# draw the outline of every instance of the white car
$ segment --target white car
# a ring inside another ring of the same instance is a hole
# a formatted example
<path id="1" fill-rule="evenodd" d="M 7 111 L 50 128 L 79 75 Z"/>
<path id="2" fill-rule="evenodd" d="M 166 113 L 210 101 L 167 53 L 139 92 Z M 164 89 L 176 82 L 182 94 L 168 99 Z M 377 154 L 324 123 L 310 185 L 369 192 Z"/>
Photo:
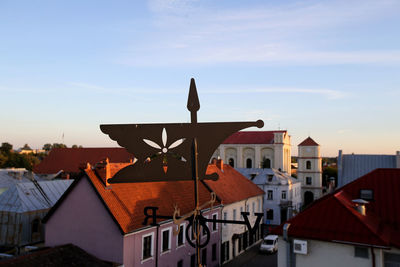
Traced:
<path id="1" fill-rule="evenodd" d="M 259 252 L 269 253 L 273 253 L 277 251 L 278 247 L 278 236 L 276 235 L 269 235 L 265 237 L 261 243 L 259 248 Z"/>

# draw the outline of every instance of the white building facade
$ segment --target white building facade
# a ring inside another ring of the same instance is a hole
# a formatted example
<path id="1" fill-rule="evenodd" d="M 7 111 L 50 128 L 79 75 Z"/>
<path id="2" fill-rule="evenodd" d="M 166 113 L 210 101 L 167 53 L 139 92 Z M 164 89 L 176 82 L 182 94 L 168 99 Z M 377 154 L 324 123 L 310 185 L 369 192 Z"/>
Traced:
<path id="1" fill-rule="evenodd" d="M 320 148 L 319 144 L 314 141 L 311 137 L 309 137 L 298 145 L 298 166 L 297 175 L 298 179 L 301 183 L 302 189 L 302 202 L 306 205 L 310 204 L 313 201 L 321 197 L 323 193 L 322 180 L 322 160 L 320 152 Z"/>
<path id="2" fill-rule="evenodd" d="M 262 167 L 267 168 L 274 168 L 290 174 L 291 172 L 291 138 L 287 131 L 284 130 L 280 131 L 246 131 L 238 132 L 232 135 L 223 142 L 214 153 L 212 158 L 219 158 L 233 167 L 238 168 L 258 168 Z"/>
<path id="3" fill-rule="evenodd" d="M 290 176 L 275 169 L 253 169 L 241 168 L 237 170 L 243 175 L 254 183 L 265 192 L 264 199 L 264 210 L 263 208 L 264 215 L 263 220 L 266 225 L 279 225 L 299 212 L 302 205 L 301 190 L 301 183 L 297 179 Z"/>

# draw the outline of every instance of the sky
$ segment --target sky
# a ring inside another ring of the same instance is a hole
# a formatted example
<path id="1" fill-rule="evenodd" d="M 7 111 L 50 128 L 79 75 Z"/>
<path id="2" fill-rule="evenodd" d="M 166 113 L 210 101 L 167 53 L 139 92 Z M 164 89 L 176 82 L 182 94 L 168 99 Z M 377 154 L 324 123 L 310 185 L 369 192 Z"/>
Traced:
<path id="1" fill-rule="evenodd" d="M 75 144 L 90 147 L 118 146 L 99 130 L 99 124 L 131 123 L 190 122 L 190 114 L 186 108 L 190 78 L 195 78 L 201 106 L 198 115 L 199 122 L 218 121 L 254 121 L 262 118 L 265 124 L 263 130 L 286 129 L 292 138 L 292 154 L 297 155 L 297 145 L 309 135 L 320 144 L 322 156 L 337 156 L 339 148 L 345 153 L 393 154 L 400 149 L 400 1 L 369 1 L 258 1 L 212 0 L 84 1 L 15 1 L 1 0 L 0 6 L 0 142 L 9 142 L 17 149 L 27 143 L 33 148 L 40 148 L 46 143 L 65 143 L 69 146 Z"/>

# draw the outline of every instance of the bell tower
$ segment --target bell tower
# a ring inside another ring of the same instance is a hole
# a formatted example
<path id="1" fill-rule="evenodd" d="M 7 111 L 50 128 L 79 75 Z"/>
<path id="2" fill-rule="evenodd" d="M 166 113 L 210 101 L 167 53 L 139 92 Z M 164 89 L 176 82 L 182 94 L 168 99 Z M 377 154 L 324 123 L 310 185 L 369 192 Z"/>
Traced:
<path id="1" fill-rule="evenodd" d="M 304 205 L 308 205 L 313 201 L 321 197 L 323 188 L 322 185 L 322 159 L 320 153 L 320 148 L 319 144 L 314 141 L 310 136 L 298 145 L 298 178 L 301 183 L 302 189 L 302 201 Z"/>

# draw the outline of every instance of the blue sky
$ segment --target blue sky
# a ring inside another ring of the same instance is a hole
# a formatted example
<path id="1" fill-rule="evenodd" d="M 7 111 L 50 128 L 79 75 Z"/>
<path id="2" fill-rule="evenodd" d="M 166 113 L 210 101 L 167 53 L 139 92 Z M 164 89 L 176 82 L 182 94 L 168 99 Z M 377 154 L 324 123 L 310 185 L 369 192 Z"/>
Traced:
<path id="1" fill-rule="evenodd" d="M 26 143 L 38 149 L 45 143 L 61 142 L 62 134 L 67 145 L 77 144 L 85 146 L 116 146 L 99 129 L 99 123 L 186 122 L 191 119 L 186 104 L 190 78 L 195 77 L 200 100 L 199 121 L 236 121 L 264 119 L 264 130 L 287 129 L 292 137 L 293 154 L 297 154 L 297 145 L 310 134 L 320 145 L 324 156 L 335 156 L 340 148 L 346 153 L 378 153 L 393 154 L 400 149 L 400 22 L 400 1 L 198 1 L 182 0 L 118 1 L 4 1 L 0 1 L 0 142 L 11 142 L 16 149 Z"/>

